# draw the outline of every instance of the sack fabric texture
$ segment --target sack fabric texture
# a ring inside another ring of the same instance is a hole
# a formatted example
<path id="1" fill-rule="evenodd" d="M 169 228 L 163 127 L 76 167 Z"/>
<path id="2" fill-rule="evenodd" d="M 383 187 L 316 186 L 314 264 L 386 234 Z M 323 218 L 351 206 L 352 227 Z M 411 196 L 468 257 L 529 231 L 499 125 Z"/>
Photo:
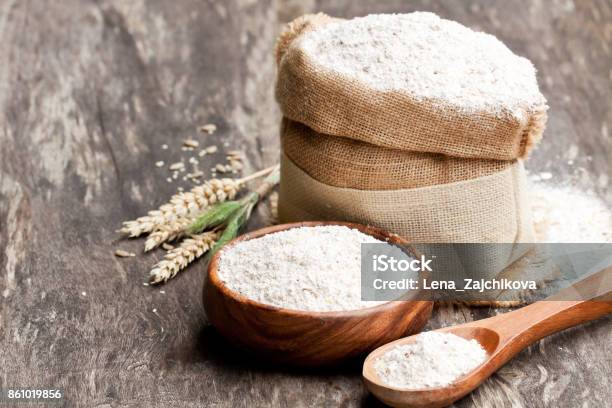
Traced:
<path id="1" fill-rule="evenodd" d="M 279 199 L 279 222 L 289 222 L 315 220 L 343 220 L 376 226 L 403 236 L 415 243 L 500 243 L 535 242 L 535 237 L 531 216 L 524 168 L 521 161 L 516 161 L 509 167 L 496 173 L 474 179 L 426 187 L 389 190 L 365 190 L 333 186 L 317 180 L 302 170 L 283 153 L 281 159 L 281 175 Z"/>
<path id="2" fill-rule="evenodd" d="M 382 147 L 351 139 L 321 134 L 300 123 L 284 118 L 281 127 L 281 143 L 284 153 L 301 169 L 316 180 L 332 186 L 369 190 L 386 190 L 423 187 L 468 180 L 493 174 L 513 166 L 514 161 L 506 161 L 483 159 L 472 159 L 449 156 L 438 154 L 413 152 Z"/>
<path id="3" fill-rule="evenodd" d="M 439 153 L 457 157 L 504 160 L 512 160 L 525 157 L 541 138 L 547 118 L 546 105 L 524 110 L 523 115 L 500 114 L 490 111 L 467 112 L 439 101 L 417 100 L 410 93 L 400 90 L 379 90 L 355 78 L 336 72 L 316 63 L 300 45 L 300 35 L 337 20 L 322 14 L 301 17 L 288 25 L 279 38 L 276 51 L 278 67 L 276 97 L 284 116 L 307 126 L 319 133 L 353 139 L 384 147 L 401 150 L 430 153 Z"/>

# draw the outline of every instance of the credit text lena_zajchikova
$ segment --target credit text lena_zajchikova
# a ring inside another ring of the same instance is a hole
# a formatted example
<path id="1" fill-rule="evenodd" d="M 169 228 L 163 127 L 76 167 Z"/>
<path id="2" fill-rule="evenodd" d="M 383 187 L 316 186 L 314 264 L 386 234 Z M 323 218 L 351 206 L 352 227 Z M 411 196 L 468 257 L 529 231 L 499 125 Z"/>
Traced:
<path id="1" fill-rule="evenodd" d="M 416 290 L 420 289 L 429 290 L 452 290 L 460 292 L 470 291 L 483 292 L 486 290 L 537 290 L 536 280 L 512 280 L 504 279 L 473 279 L 467 278 L 463 279 L 463 286 L 458 286 L 458 282 L 451 280 L 434 280 L 409 278 L 397 280 L 387 280 L 379 278 L 373 280 L 372 284 L 374 289 L 379 290 Z"/>

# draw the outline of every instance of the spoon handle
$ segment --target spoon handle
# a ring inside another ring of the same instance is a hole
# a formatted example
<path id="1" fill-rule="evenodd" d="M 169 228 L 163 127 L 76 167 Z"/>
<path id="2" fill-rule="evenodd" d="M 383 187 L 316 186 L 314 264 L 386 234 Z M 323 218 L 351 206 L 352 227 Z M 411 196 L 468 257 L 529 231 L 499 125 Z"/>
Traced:
<path id="1" fill-rule="evenodd" d="M 478 326 L 494 329 L 500 336 L 498 349 L 503 349 L 505 343 L 510 348 L 518 351 L 540 339 L 554 333 L 604 316 L 612 312 L 612 267 L 608 267 L 579 281 L 550 297 L 514 311 L 476 322 Z"/>

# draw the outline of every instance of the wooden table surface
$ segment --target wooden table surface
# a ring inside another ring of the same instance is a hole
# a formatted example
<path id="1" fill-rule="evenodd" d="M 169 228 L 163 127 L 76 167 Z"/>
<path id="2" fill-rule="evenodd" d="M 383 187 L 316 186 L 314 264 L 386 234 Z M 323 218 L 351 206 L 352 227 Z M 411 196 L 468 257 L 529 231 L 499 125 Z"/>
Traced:
<path id="1" fill-rule="evenodd" d="M 163 1 L 74 1 L 2 0 L 0 10 L 0 386 L 64 388 L 67 406 L 90 407 L 377 406 L 377 402 L 365 392 L 360 379 L 360 361 L 334 370 L 307 372 L 260 366 L 226 344 L 205 321 L 201 300 L 202 267 L 196 266 L 161 288 L 143 287 L 148 270 L 163 252 L 123 260 L 112 256 L 116 247 L 141 252 L 142 241 L 120 241 L 115 231 L 123 220 L 132 218 L 163 202 L 184 181 L 166 182 L 167 171 L 154 166 L 155 161 L 171 162 L 184 156 L 179 141 L 195 134 L 196 126 L 212 121 L 220 127 L 215 137 L 223 149 L 238 148 L 247 152 L 247 172 L 277 161 L 279 113 L 273 97 L 274 69 L 273 44 L 281 24 L 305 12 L 320 11 L 346 17 L 378 12 L 429 10 L 498 36 L 516 52 L 530 58 L 538 68 L 541 86 L 550 103 L 550 119 L 544 142 L 527 165 L 534 171 L 553 171 L 556 179 L 573 177 L 584 186 L 594 189 L 612 204 L 610 161 L 612 157 L 611 116 L 612 5 L 608 0 L 520 1 L 283 1 Z M 609 407 L 612 371 L 612 319 L 608 318 L 545 339 L 521 354 L 457 406 L 504 406 Z M 429 326 L 433 328 L 502 312 L 494 310 L 447 307 L 436 310 Z M 263 206 L 250 228 L 267 222 Z M 225 156 L 220 152 L 210 159 L 211 166 Z M 575 165 L 570 169 L 566 162 L 575 156 Z"/>

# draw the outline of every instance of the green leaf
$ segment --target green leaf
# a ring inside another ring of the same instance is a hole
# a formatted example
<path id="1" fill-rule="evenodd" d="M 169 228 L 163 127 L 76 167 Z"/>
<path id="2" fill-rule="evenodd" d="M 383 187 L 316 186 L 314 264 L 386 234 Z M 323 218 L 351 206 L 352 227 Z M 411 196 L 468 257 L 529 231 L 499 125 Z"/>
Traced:
<path id="1" fill-rule="evenodd" d="M 222 247 L 235 238 L 236 238 L 241 228 L 245 225 L 249 218 L 252 210 L 258 199 L 258 194 L 252 193 L 241 201 L 241 208 L 233 213 L 229 219 L 224 230 L 220 236 L 216 243 L 207 255 L 207 261 L 211 259 L 214 254 L 219 251 Z"/>
<path id="2" fill-rule="evenodd" d="M 235 212 L 239 210 L 244 205 L 239 201 L 229 201 L 217 204 L 198 217 L 196 219 L 188 228 L 188 232 L 191 234 L 197 234 L 220 225 L 226 224 Z"/>

